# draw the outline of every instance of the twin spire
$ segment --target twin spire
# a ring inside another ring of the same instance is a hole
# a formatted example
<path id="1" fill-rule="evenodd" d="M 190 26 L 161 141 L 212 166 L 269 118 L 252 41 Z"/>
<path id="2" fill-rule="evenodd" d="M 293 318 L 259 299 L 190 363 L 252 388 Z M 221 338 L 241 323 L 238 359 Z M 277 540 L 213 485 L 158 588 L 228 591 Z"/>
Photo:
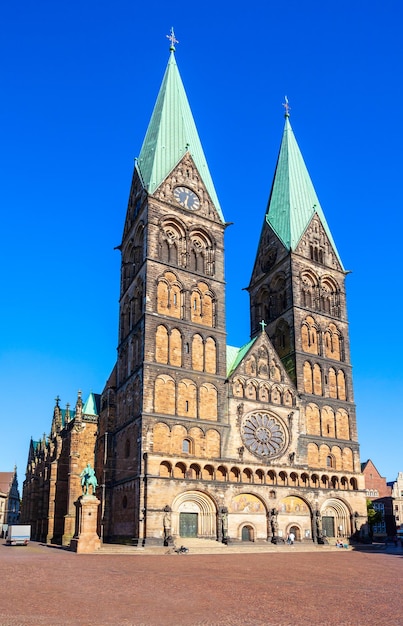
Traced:
<path id="1" fill-rule="evenodd" d="M 287 249 L 291 251 L 295 251 L 301 239 L 315 214 L 317 213 L 342 268 L 342 263 L 315 190 L 289 121 L 289 109 L 288 100 L 286 100 L 285 126 L 274 176 L 266 214 L 266 220 Z"/>
<path id="2" fill-rule="evenodd" d="M 136 166 L 143 184 L 149 194 L 153 193 L 182 159 L 185 153 L 189 152 L 192 158 L 213 203 L 223 222 L 225 221 L 221 210 L 220 205 L 189 104 L 176 62 L 174 53 L 175 49 L 174 44 L 178 43 L 172 29 L 171 34 L 167 36 L 171 41 L 169 61 L 163 79 L 156 102 Z"/>

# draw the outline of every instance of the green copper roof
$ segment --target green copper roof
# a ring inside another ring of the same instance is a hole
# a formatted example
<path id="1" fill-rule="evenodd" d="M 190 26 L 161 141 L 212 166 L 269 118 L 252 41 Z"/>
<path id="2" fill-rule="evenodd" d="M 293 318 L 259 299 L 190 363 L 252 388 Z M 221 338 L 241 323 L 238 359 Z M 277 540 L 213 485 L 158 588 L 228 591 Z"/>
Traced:
<path id="1" fill-rule="evenodd" d="M 83 415 L 93 415 L 97 416 L 98 414 L 96 400 L 95 395 L 91 392 L 84 405 L 82 412 Z"/>
<path id="2" fill-rule="evenodd" d="M 150 195 L 154 192 L 169 174 L 188 150 L 194 162 L 212 200 L 222 220 L 224 219 L 192 114 L 172 48 L 167 67 L 136 166 L 145 187 Z"/>
<path id="3" fill-rule="evenodd" d="M 284 131 L 270 196 L 266 218 L 267 222 L 273 229 L 288 250 L 294 251 L 298 245 L 315 212 L 317 213 L 342 267 L 343 266 L 307 169 L 290 124 L 288 116 L 286 116 Z"/>
<path id="4" fill-rule="evenodd" d="M 229 377 L 239 364 L 256 340 L 258 336 L 256 336 L 250 340 L 250 341 L 240 348 L 238 348 L 231 346 L 226 346 L 227 360 L 227 375 Z"/>

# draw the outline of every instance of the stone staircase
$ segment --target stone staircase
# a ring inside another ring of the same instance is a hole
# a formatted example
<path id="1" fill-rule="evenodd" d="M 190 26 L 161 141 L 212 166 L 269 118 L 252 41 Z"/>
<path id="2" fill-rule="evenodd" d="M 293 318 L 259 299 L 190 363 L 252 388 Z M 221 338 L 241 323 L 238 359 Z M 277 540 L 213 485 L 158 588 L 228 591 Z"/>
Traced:
<path id="1" fill-rule="evenodd" d="M 229 554 L 252 553 L 267 553 L 310 552 L 315 551 L 319 552 L 332 551 L 336 550 L 342 552 L 341 548 L 337 548 L 333 545 L 317 545 L 311 542 L 305 543 L 297 542 L 292 545 L 283 544 L 277 545 L 265 542 L 247 542 L 231 543 L 227 545 L 213 540 L 194 538 L 180 538 L 175 545 L 178 547 L 182 545 L 189 549 L 189 554 Z M 140 555 L 160 555 L 171 554 L 176 555 L 172 547 L 156 546 L 144 546 L 138 547 L 116 544 L 103 544 L 96 554 L 117 554 Z"/>

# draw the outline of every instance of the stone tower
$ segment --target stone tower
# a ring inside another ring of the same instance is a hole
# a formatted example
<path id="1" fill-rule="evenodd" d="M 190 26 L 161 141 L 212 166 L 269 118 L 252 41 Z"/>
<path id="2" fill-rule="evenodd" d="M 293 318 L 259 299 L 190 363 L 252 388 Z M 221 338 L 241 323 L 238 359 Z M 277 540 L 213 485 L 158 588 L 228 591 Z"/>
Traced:
<path id="1" fill-rule="evenodd" d="M 168 64 L 140 153 L 135 165 L 121 246 L 120 322 L 117 365 L 103 395 L 103 406 L 98 443 L 98 468 L 101 456 L 107 459 L 105 474 L 105 536 L 136 537 L 144 541 L 162 525 L 157 513 L 153 516 L 149 509 L 163 508 L 170 498 L 153 489 L 147 477 L 156 463 L 159 468 L 161 454 L 189 455 L 197 447 L 209 448 L 208 439 L 201 444 L 199 433 L 190 434 L 195 423 L 225 425 L 226 388 L 226 340 L 225 327 L 224 238 L 225 223 L 177 66 L 172 45 Z"/>
<path id="2" fill-rule="evenodd" d="M 291 127 L 287 110 L 282 141 L 250 285 L 251 331 L 252 337 L 258 333 L 263 319 L 268 334 L 289 375 L 295 384 L 303 404 L 302 431 L 299 438 L 298 453 L 305 457 L 310 467 L 323 467 L 330 471 L 341 465 L 353 473 L 360 474 L 359 454 L 353 393 L 345 286 L 345 271 Z"/>

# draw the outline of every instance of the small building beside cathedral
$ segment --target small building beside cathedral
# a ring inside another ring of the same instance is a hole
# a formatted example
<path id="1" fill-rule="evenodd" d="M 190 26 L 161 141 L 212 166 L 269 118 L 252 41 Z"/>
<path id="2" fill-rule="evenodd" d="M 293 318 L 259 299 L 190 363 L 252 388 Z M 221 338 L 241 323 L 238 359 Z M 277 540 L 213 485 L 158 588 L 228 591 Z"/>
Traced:
<path id="1" fill-rule="evenodd" d="M 99 395 L 91 393 L 84 404 L 79 391 L 74 411 L 67 405 L 65 410 L 60 407 L 60 399 L 56 398 L 50 434 L 37 441 L 31 439 L 25 480 L 23 486 L 23 493 L 20 523 L 31 524 L 31 536 L 33 540 L 62 545 L 69 545 L 75 530 L 76 507 L 74 503 L 82 493 L 80 474 L 88 463 L 93 464 L 99 411 Z"/>
<path id="2" fill-rule="evenodd" d="M 100 398 L 100 406 L 87 421 L 84 410 L 68 420 L 56 404 L 51 439 L 32 443 L 24 496 L 24 515 L 37 520 L 38 537 L 66 543 L 71 537 L 71 516 L 81 468 L 90 457 L 92 436 L 95 441 L 94 461 L 99 487 L 99 533 L 104 541 L 163 545 L 189 536 L 226 542 L 257 541 L 282 542 L 291 531 L 297 541 L 320 542 L 359 535 L 367 521 L 364 478 L 361 473 L 352 377 L 345 284 L 346 273 L 292 129 L 287 108 L 276 169 L 271 186 L 268 180 L 268 204 L 255 219 L 264 220 L 248 289 L 250 300 L 250 333 L 242 347 L 227 346 L 224 261 L 225 220 L 178 69 L 173 45 L 166 70 L 133 175 L 121 244 L 120 300 L 117 360 Z"/>

